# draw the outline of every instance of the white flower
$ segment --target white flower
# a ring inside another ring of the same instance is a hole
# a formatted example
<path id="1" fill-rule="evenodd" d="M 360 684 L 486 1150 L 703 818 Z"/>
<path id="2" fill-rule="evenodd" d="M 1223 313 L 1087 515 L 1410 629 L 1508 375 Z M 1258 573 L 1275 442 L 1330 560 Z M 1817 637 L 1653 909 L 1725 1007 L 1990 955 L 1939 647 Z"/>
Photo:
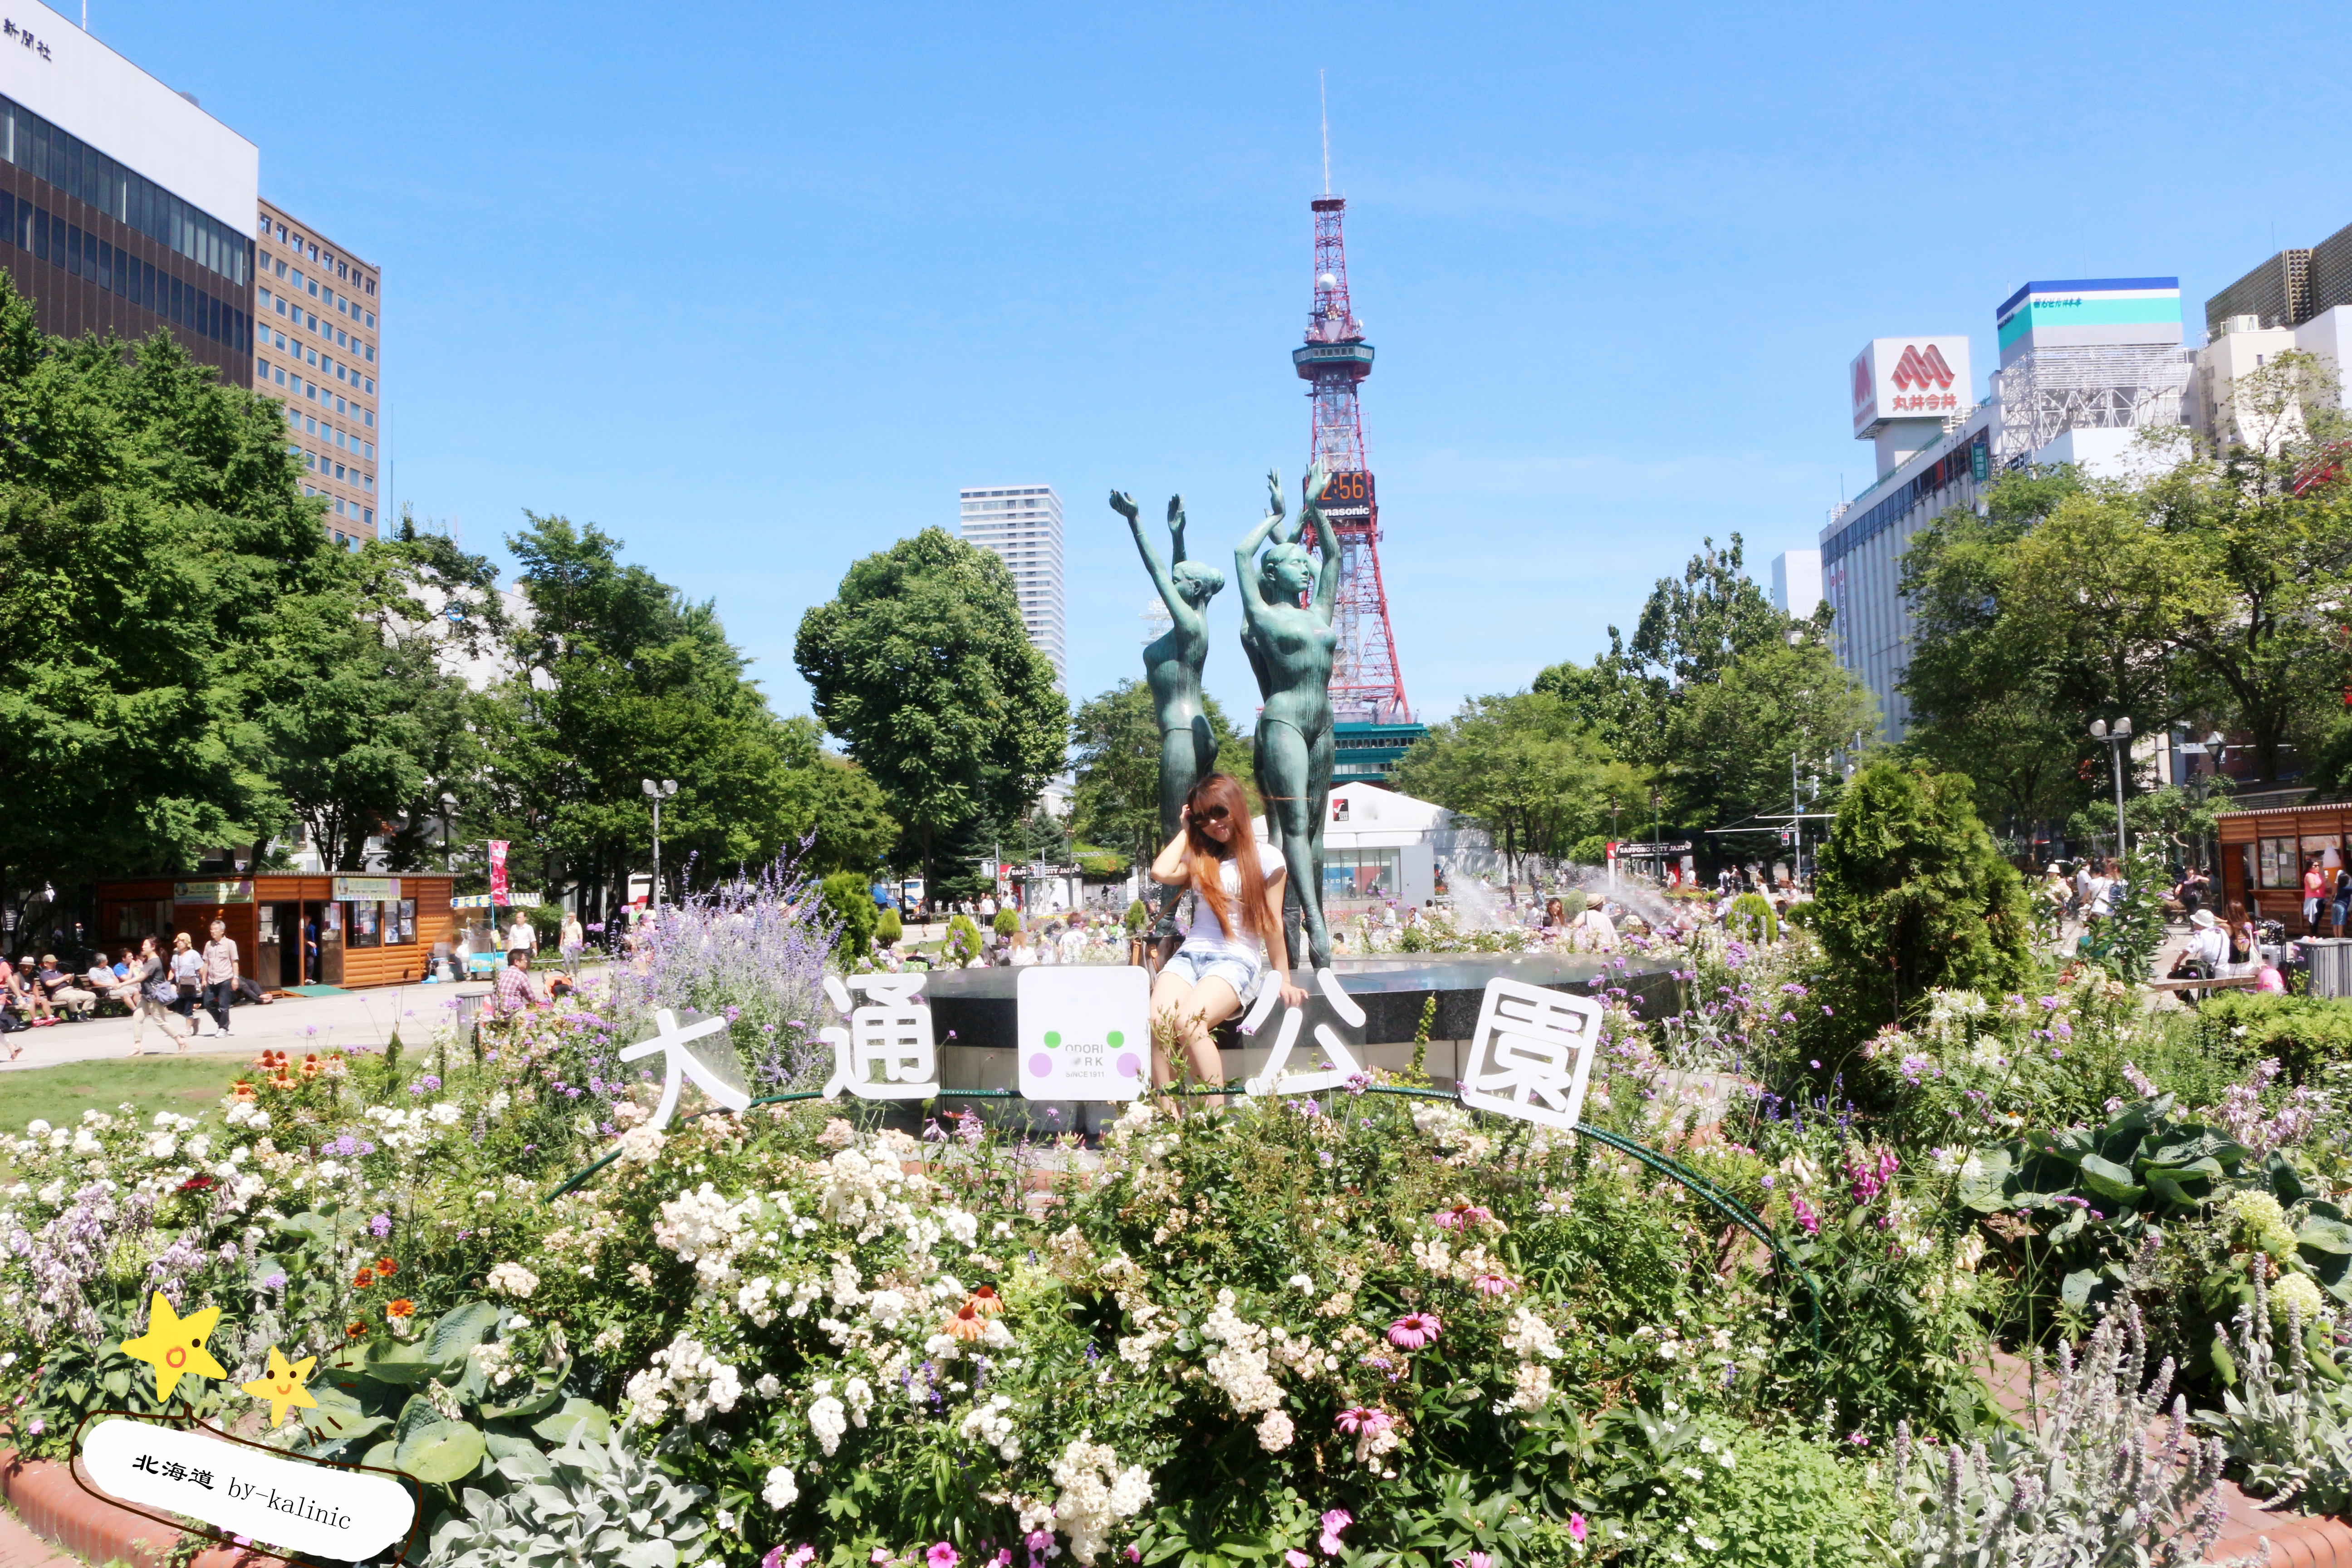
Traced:
<path id="1" fill-rule="evenodd" d="M 1560 1354 L 1554 1331 L 1527 1308 L 1521 1307 L 1515 1310 L 1509 1330 L 1502 1338 L 1503 1345 L 1523 1359 L 1557 1359 Z"/>
<path id="2" fill-rule="evenodd" d="M 941 1217 L 948 1235 L 963 1246 L 971 1247 L 977 1238 L 979 1225 L 978 1217 L 961 1209 L 951 1208 L 945 1211 Z"/>
<path id="3" fill-rule="evenodd" d="M 146 1153 L 152 1158 L 159 1160 L 170 1159 L 175 1155 L 178 1150 L 178 1141 L 170 1131 L 152 1133 L 146 1141 Z"/>
<path id="4" fill-rule="evenodd" d="M 761 1399 L 772 1401 L 783 1392 L 783 1384 L 772 1373 L 763 1373 L 754 1384 L 754 1390 Z"/>
<path id="5" fill-rule="evenodd" d="M 814 1400 L 808 1412 L 808 1421 L 813 1433 L 816 1436 L 824 1454 L 831 1456 L 837 1450 L 840 1440 L 847 1429 L 845 1407 L 840 1400 L 828 1394 Z"/>
<path id="6" fill-rule="evenodd" d="M 619 1349 L 625 1341 L 625 1331 L 619 1324 L 614 1324 L 602 1331 L 592 1342 L 591 1349 L 600 1352 L 608 1352 Z"/>
<path id="7" fill-rule="evenodd" d="M 79 1154 L 95 1154 L 102 1152 L 102 1146 L 87 1127 L 76 1131 L 72 1145 L 73 1152 Z"/>
<path id="8" fill-rule="evenodd" d="M 1288 1287 L 1312 1295 L 1316 1288 L 1311 1278 L 1304 1273 L 1292 1275 L 1286 1282 Z"/>
<path id="9" fill-rule="evenodd" d="M 895 1330 L 908 1310 L 909 1304 L 906 1297 L 896 1289 L 885 1289 L 875 1292 L 867 1298 L 865 1304 L 876 1325 L 886 1331 Z"/>
<path id="10" fill-rule="evenodd" d="M 874 1405 L 874 1395 L 871 1386 L 864 1377 L 853 1376 L 844 1384 L 843 1394 L 855 1425 L 863 1428 L 866 1424 L 866 1414 Z"/>
<path id="11" fill-rule="evenodd" d="M 499 1263 L 490 1270 L 486 1282 L 490 1289 L 520 1299 L 528 1299 L 535 1289 L 540 1281 L 537 1276 L 520 1264 L 511 1261 Z"/>
<path id="12" fill-rule="evenodd" d="M 798 1499 L 799 1491 L 793 1473 L 786 1467 L 779 1465 L 768 1470 L 761 1496 L 764 1501 L 778 1512 L 784 1511 Z"/>
<path id="13" fill-rule="evenodd" d="M 1277 1409 L 1267 1412 L 1257 1425 L 1256 1435 L 1262 1447 L 1268 1452 L 1277 1452 L 1286 1447 L 1292 1440 L 1295 1434 L 1292 1419 L 1284 1412 Z"/>
<path id="14" fill-rule="evenodd" d="M 682 1260 L 693 1262 L 706 1254 L 720 1252 L 730 1247 L 743 1229 L 749 1217 L 757 1212 L 758 1199 L 749 1198 L 731 1204 L 706 1181 L 698 1190 L 660 1205 L 660 1218 L 653 1226 L 656 1244 L 676 1253 Z"/>
<path id="15" fill-rule="evenodd" d="M 453 1102 L 443 1101 L 435 1103 L 427 1113 L 431 1121 L 438 1125 L 446 1126 L 456 1123 L 462 1115 L 459 1107 Z"/>
<path id="16" fill-rule="evenodd" d="M 624 1161 L 649 1165 L 659 1158 L 667 1137 L 662 1131 L 649 1124 L 632 1128 L 621 1135 L 617 1142 L 621 1157 Z"/>

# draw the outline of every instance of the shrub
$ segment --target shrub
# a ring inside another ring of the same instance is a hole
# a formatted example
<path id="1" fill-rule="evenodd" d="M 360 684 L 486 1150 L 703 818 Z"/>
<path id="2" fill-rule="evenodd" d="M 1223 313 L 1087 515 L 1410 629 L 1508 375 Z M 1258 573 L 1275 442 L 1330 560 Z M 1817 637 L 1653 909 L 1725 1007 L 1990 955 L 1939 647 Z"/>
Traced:
<path id="1" fill-rule="evenodd" d="M 1820 852 L 1814 929 L 1847 996 L 1839 1012 L 1852 1031 L 1895 1021 L 1940 986 L 2001 993 L 2021 989 L 2031 968 L 2032 924 L 2019 875 L 2002 856 L 1973 810 L 1970 782 L 1963 775 L 1928 773 L 1889 759 L 1864 767 L 1846 788 L 1830 839 Z"/>
<path id="2" fill-rule="evenodd" d="M 1770 901 L 1759 893 L 1742 893 L 1734 900 L 1726 913 L 1725 926 L 1743 942 L 1754 943 L 1768 943 L 1777 940 L 1780 932 L 1780 923 Z"/>
<path id="3" fill-rule="evenodd" d="M 1021 929 L 1021 920 L 1018 911 L 1009 905 L 997 910 L 992 923 L 995 934 L 1003 938 L 1008 938 Z"/>
<path id="4" fill-rule="evenodd" d="M 1130 936 L 1141 935 L 1150 921 L 1150 911 L 1144 900 L 1139 898 L 1132 901 L 1125 914 L 1123 922 L 1126 932 Z"/>
<path id="5" fill-rule="evenodd" d="M 1602 1479 L 1601 1495 L 1610 1511 L 1598 1543 L 1622 1551 L 1634 1561 L 1672 1562 L 1675 1555 L 1731 1568 L 1873 1568 L 1884 1563 L 1881 1503 L 1857 1462 L 1843 1462 L 1832 1449 L 1798 1430 L 1758 1430 L 1712 1415 L 1663 1415 L 1637 1408 L 1618 1414 L 1611 1423 L 1629 1436 L 1627 1459 Z"/>
<path id="6" fill-rule="evenodd" d="M 840 923 L 833 952 L 845 964 L 853 964 L 868 954 L 877 922 L 877 910 L 866 878 L 855 871 L 843 871 L 825 876 L 821 885 L 822 902 L 829 914 Z"/>
<path id="7" fill-rule="evenodd" d="M 962 966 L 978 960 L 982 954 L 983 945 L 977 923 L 968 915 L 959 913 L 951 917 L 948 924 L 945 943 L 946 957 L 956 966 Z"/>
<path id="8" fill-rule="evenodd" d="M 884 947 L 894 946 L 903 939 L 903 925 L 900 915 L 895 906 L 881 909 L 877 916 L 874 935 L 875 943 Z"/>

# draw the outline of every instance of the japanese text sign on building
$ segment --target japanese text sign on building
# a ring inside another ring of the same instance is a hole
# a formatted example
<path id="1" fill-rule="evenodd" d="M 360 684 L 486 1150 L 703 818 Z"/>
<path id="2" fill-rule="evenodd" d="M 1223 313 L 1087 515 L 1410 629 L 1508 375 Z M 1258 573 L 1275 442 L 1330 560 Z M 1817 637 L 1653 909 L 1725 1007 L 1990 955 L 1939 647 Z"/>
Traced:
<path id="1" fill-rule="evenodd" d="M 1579 1121 L 1605 1010 L 1598 1002 L 1496 976 L 1488 981 L 1458 1079 L 1457 1093 L 1465 1106 L 1564 1130 L 1573 1129 Z"/>
<path id="2" fill-rule="evenodd" d="M 1132 1100 L 1144 1091 L 1150 1077 L 1150 973 L 1139 966 L 1063 965 L 1024 967 L 1016 978 L 1018 1087 L 1025 1098 L 1117 1101 Z"/>
<path id="3" fill-rule="evenodd" d="M 817 1033 L 834 1047 L 835 1068 L 823 1091 L 830 1099 L 845 1089 L 856 1097 L 872 1100 L 928 1099 L 939 1094 L 937 1051 L 930 1007 L 915 1000 L 929 976 L 924 973 L 878 973 L 824 979 L 824 991 L 849 1026 L 831 1026 Z M 852 1005 L 851 988 L 865 992 L 867 999 L 864 1005 Z"/>

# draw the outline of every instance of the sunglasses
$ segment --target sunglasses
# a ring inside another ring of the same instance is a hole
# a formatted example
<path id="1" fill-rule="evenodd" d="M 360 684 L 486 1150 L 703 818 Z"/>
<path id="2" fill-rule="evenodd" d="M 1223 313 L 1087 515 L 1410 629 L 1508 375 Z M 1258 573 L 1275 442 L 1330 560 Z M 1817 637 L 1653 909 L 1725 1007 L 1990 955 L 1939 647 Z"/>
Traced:
<path id="1" fill-rule="evenodd" d="M 1228 809 L 1222 805 L 1212 805 L 1201 814 L 1202 820 L 1208 823 L 1223 822 L 1229 818 Z"/>

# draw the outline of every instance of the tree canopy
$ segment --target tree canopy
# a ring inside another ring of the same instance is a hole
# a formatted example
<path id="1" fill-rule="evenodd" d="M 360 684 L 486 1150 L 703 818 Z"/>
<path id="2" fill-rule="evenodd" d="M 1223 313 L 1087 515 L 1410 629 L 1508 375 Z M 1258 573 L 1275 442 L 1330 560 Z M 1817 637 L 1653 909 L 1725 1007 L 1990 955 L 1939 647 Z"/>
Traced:
<path id="1" fill-rule="evenodd" d="M 1160 847 L 1159 784 L 1161 742 L 1153 696 L 1143 680 L 1129 678 L 1079 706 L 1072 719 L 1071 742 L 1076 781 L 1073 796 L 1072 830 L 1081 841 L 1120 849 L 1147 863 Z M 1246 739 L 1236 737 L 1217 699 L 1203 693 L 1204 709 L 1219 747 L 1219 767 L 1242 781 L 1255 810 L 1256 804 Z"/>
<path id="2" fill-rule="evenodd" d="M 1528 854 L 1564 858 L 1578 840 L 1609 824 L 1612 799 L 1629 808 L 1645 803 L 1646 785 L 1640 771 L 1612 756 L 1607 747 L 1558 695 L 1540 691 L 1471 699 L 1454 718 L 1432 727 L 1398 764 L 1394 782 L 1399 791 L 1457 811 L 1488 831 L 1511 865 Z"/>
<path id="3" fill-rule="evenodd" d="M 1027 639 L 1009 570 L 998 557 L 933 528 L 854 563 L 833 600 L 812 606 L 802 618 L 795 647 L 796 665 L 811 688 L 815 714 L 878 785 L 908 831 L 929 887 L 940 842 L 951 833 L 1020 816 L 1064 762 L 1069 710 L 1048 662 Z"/>

